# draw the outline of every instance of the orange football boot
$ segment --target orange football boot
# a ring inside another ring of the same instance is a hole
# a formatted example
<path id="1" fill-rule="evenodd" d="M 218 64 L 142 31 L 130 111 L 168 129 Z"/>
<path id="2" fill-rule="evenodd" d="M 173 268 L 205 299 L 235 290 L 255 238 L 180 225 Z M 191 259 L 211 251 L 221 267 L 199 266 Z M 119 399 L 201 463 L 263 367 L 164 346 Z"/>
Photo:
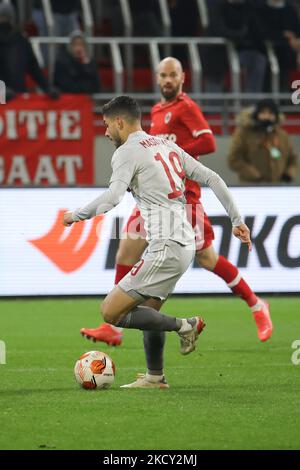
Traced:
<path id="1" fill-rule="evenodd" d="M 256 323 L 258 332 L 257 330 L 258 338 L 262 341 L 267 341 L 270 337 L 272 333 L 273 329 L 273 327 L 270 315 L 269 303 L 265 301 L 262 301 L 263 305 L 262 309 L 253 313 L 254 319 Z"/>
<path id="2" fill-rule="evenodd" d="M 122 341 L 123 333 L 107 323 L 103 323 L 100 327 L 93 329 L 83 328 L 80 330 L 81 334 L 89 340 L 91 340 L 95 342 L 99 341 L 100 342 L 104 342 L 112 346 L 117 346 L 121 345 Z"/>

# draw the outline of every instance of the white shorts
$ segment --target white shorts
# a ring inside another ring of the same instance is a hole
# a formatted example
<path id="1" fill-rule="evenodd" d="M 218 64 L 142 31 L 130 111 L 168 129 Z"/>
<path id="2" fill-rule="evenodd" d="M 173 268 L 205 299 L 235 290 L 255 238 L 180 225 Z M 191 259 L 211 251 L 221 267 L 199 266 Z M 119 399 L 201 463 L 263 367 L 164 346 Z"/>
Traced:
<path id="1" fill-rule="evenodd" d="M 142 300 L 146 298 L 158 298 L 162 300 L 166 299 L 174 289 L 177 282 L 189 267 L 194 258 L 195 252 L 195 244 L 183 245 L 177 242 L 170 240 L 157 240 L 151 242 L 143 256 L 135 265 L 129 273 L 119 282 L 118 286 L 132 297 L 138 300 Z"/>

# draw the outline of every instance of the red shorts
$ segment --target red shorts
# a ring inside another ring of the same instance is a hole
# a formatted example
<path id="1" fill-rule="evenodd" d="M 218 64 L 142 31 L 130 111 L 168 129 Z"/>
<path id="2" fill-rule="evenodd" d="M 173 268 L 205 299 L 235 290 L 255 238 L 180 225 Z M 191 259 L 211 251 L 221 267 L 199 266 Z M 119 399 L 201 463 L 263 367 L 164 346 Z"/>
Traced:
<path id="1" fill-rule="evenodd" d="M 208 217 L 203 208 L 202 204 L 199 200 L 196 202 L 187 203 L 187 213 L 188 219 L 191 223 L 195 231 L 196 251 L 200 251 L 209 247 L 214 239 L 214 232 Z M 134 238 L 146 238 L 146 232 L 144 226 L 144 222 L 138 209 L 136 205 L 123 230 L 124 233 L 128 233 Z"/>

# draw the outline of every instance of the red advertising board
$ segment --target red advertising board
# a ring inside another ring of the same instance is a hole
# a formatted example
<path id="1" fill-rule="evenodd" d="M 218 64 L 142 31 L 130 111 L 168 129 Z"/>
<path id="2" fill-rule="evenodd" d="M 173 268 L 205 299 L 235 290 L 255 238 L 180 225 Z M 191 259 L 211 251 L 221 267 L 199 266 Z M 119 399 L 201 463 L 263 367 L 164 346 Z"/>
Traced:
<path id="1" fill-rule="evenodd" d="M 94 139 L 94 132 L 92 102 L 90 97 L 85 95 L 63 95 L 57 100 L 52 100 L 46 95 L 23 95 L 0 107 L 0 186 L 16 186 L 31 185 L 35 186 L 48 185 L 62 185 L 93 184 Z"/>

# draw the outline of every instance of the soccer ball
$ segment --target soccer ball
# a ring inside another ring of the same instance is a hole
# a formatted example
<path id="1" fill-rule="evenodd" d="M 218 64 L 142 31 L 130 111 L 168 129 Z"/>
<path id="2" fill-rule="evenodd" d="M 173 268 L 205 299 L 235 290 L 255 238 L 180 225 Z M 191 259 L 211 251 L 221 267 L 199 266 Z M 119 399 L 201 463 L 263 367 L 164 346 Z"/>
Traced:
<path id="1" fill-rule="evenodd" d="M 82 355 L 76 363 L 74 370 L 76 381 L 85 389 L 104 389 L 109 388 L 114 381 L 115 375 L 115 366 L 113 361 L 107 354 L 97 351 L 91 351 Z"/>

